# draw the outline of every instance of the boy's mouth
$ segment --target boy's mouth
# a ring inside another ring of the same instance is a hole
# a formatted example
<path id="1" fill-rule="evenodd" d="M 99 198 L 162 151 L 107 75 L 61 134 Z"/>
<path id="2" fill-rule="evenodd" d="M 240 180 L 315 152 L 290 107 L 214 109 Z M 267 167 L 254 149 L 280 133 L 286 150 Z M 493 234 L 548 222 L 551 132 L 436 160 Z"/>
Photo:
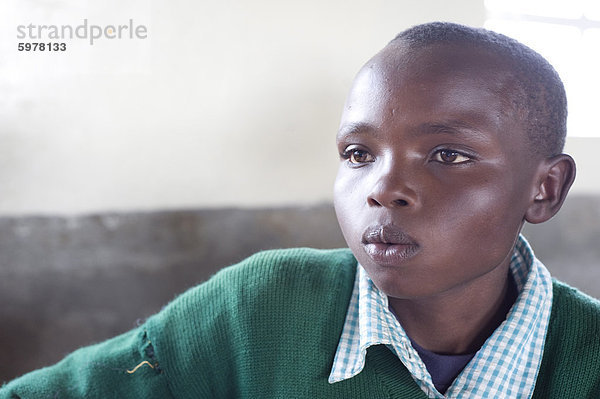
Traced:
<path id="1" fill-rule="evenodd" d="M 420 247 L 410 236 L 397 226 L 390 224 L 378 225 L 368 227 L 363 234 L 362 241 L 365 252 L 378 264 L 382 266 L 396 266 L 410 258 L 418 252 Z"/>
<path id="2" fill-rule="evenodd" d="M 363 234 L 362 240 L 363 244 L 377 244 L 379 243 L 393 245 L 417 245 L 413 239 L 399 227 L 391 224 L 386 224 L 384 225 L 376 225 L 368 227 Z"/>

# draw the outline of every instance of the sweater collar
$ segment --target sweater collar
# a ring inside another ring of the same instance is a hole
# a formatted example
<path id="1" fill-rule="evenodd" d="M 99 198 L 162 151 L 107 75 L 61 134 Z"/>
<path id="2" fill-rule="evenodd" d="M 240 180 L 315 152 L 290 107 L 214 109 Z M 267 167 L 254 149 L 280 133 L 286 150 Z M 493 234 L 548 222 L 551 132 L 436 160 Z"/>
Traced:
<path id="1" fill-rule="evenodd" d="M 524 236 L 520 235 L 511 259 L 510 269 L 515 281 L 519 294 L 506 319 L 488 339 L 451 385 L 444 396 L 435 389 L 430 375 L 401 325 L 389 310 L 387 296 L 377 288 L 362 267 L 358 264 L 355 282 L 344 325 L 329 378 L 329 382 L 333 383 L 354 377 L 364 369 L 367 350 L 370 346 L 384 344 L 401 360 L 419 387 L 431 398 L 488 397 L 516 397 L 531 398 L 542 358 L 552 303 L 552 282 L 549 272 L 535 256 Z"/>

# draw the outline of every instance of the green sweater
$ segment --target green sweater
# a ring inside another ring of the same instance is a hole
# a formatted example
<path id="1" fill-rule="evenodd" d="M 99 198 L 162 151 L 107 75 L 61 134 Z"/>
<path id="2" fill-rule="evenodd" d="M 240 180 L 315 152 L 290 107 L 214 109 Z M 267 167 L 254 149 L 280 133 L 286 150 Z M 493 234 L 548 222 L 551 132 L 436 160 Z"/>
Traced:
<path id="1" fill-rule="evenodd" d="M 35 371 L 9 383 L 0 390 L 0 398 L 234 398 L 426 398 L 399 359 L 382 345 L 369 348 L 364 370 L 354 378 L 333 384 L 327 382 L 343 325 L 355 275 L 356 261 L 348 249 L 331 250 L 291 249 L 262 252 L 235 266 L 223 270 L 207 282 L 187 291 L 138 328 L 105 342 L 78 350 L 54 366 Z M 600 398 L 600 303 L 558 282 L 554 282 L 554 300 L 545 350 L 534 398 Z"/>

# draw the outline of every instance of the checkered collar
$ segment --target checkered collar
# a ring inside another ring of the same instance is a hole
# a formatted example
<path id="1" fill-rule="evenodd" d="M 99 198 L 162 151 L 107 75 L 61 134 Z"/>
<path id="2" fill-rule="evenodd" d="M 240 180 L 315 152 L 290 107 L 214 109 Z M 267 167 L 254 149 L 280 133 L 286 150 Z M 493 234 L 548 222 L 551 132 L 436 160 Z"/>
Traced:
<path id="1" fill-rule="evenodd" d="M 552 303 L 552 281 L 549 272 L 535 256 L 524 237 L 520 236 L 513 252 L 510 266 L 519 294 L 506 319 L 488 339 L 451 385 L 444 396 L 435 389 L 430 375 L 404 330 L 388 307 L 388 298 L 376 287 L 363 268 L 358 264 L 355 283 L 342 333 L 328 382 L 333 383 L 354 377 L 364 369 L 367 347 L 384 343 L 399 357 L 421 389 L 431 398 L 456 398 L 511 397 L 528 398 L 532 396 L 541 363 Z"/>

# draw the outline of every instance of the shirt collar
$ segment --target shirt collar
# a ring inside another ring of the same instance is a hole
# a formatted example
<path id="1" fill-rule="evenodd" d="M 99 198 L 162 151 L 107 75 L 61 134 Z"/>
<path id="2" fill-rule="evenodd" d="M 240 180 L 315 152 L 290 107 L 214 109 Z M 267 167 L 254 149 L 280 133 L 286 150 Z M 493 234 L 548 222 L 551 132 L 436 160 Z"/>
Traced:
<path id="1" fill-rule="evenodd" d="M 364 369 L 367 347 L 384 343 L 395 353 L 406 367 L 422 390 L 431 398 L 486 397 L 531 397 L 541 362 L 552 302 L 552 281 L 549 273 L 542 263 L 535 257 L 529 245 L 523 236 L 519 236 L 511 260 L 510 269 L 515 281 L 519 294 L 506 319 L 488 339 L 450 387 L 444 396 L 435 390 L 431 377 L 402 327 L 389 309 L 387 296 L 377 288 L 362 267 L 358 265 L 355 283 L 344 325 L 328 381 L 333 383 L 354 377 Z"/>

